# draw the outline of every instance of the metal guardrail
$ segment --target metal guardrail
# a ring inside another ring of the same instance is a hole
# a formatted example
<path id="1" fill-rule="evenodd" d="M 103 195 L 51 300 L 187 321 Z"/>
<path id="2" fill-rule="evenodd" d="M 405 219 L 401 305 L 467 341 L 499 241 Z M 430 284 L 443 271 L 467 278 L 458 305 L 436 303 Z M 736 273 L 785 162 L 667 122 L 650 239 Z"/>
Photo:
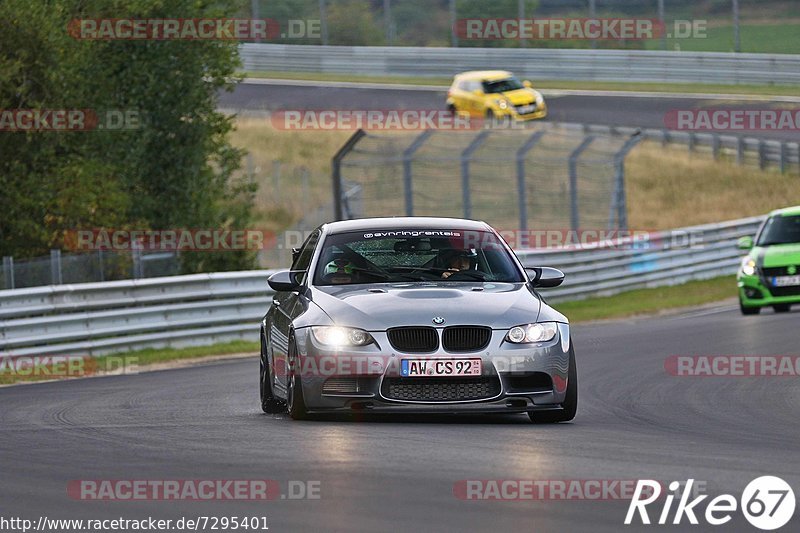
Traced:
<path id="1" fill-rule="evenodd" d="M 644 240 L 629 239 L 586 249 L 544 250 L 518 250 L 517 255 L 526 266 L 546 265 L 562 269 L 567 275 L 564 285 L 556 289 L 550 289 L 545 292 L 547 299 L 554 302 L 584 299 L 588 297 L 607 296 L 634 289 L 676 285 L 690 281 L 734 274 L 744 253 L 735 246 L 739 236 L 754 235 L 765 217 L 753 217 L 723 223 L 697 226 L 662 232 L 649 233 Z"/>
<path id="2" fill-rule="evenodd" d="M 265 282 L 272 271 L 245 271 L 108 282 L 50 286 L 0 291 L 0 356 L 68 354 L 73 355 L 99 355 L 142 348 L 216 343 L 242 339 L 258 341 L 258 321 L 270 304 L 272 291 Z"/>
<path id="3" fill-rule="evenodd" d="M 271 300 L 272 292 L 265 282 L 272 271 L 248 271 L 109 282 L 52 286 L 0 291 L 0 356 L 49 355 L 57 354 L 96 355 L 153 347 L 207 344 L 238 339 L 258 340 L 258 322 Z M 694 227 L 648 235 L 649 240 L 579 249 L 517 251 L 525 266 L 546 265 L 563 268 L 568 278 L 563 287 L 546 291 L 548 301 L 560 301 L 614 294 L 635 288 L 664 286 L 734 273 L 742 253 L 734 247 L 737 237 L 754 234 L 763 216 L 728 222 Z M 681 243 L 690 236 L 695 246 L 675 246 L 676 238 Z"/>
<path id="4" fill-rule="evenodd" d="M 778 54 L 741 54 L 710 52 L 683 52 L 570 49 L 453 48 L 413 47 L 370 47 L 286 45 L 248 43 L 241 45 L 240 53 L 245 71 L 308 72 L 353 75 L 435 77 L 453 75 L 462 71 L 491 68 L 512 70 L 521 77 L 549 80 L 604 81 L 723 84 L 800 84 L 800 55 Z"/>
<path id="5" fill-rule="evenodd" d="M 686 146 L 690 152 L 704 150 L 711 153 L 717 161 L 723 156 L 729 157 L 740 165 L 751 163 L 757 165 L 762 169 L 772 166 L 784 173 L 789 172 L 800 173 L 800 142 L 791 142 L 750 137 L 741 135 L 661 129 L 570 123 L 558 123 L 556 127 L 561 127 L 567 130 L 582 130 L 584 134 L 609 134 L 627 137 L 638 134 L 642 140 L 650 140 L 668 144 L 680 144 Z"/>

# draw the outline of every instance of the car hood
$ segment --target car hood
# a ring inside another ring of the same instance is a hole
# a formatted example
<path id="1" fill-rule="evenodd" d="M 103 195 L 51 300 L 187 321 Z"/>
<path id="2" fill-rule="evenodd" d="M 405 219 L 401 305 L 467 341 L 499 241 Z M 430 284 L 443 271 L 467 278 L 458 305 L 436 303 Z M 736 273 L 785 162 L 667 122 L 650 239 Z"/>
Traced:
<path id="1" fill-rule="evenodd" d="M 522 105 L 530 103 L 536 100 L 538 93 L 532 89 L 524 88 L 500 93 L 514 105 Z"/>
<path id="2" fill-rule="evenodd" d="M 541 302 L 524 283 L 487 283 L 483 284 L 448 282 L 431 282 L 427 283 L 413 283 L 314 287 L 312 298 L 331 318 L 336 325 L 357 327 L 372 331 L 381 331 L 391 327 L 415 325 L 434 325 L 432 321 L 435 316 L 445 318 L 444 326 L 461 325 L 484 325 L 499 329 L 536 321 L 540 314 Z M 550 320 L 566 321 L 563 316 L 550 310 Z"/>
<path id="3" fill-rule="evenodd" d="M 760 266 L 767 267 L 777 267 L 793 265 L 800 266 L 800 243 L 793 243 L 789 244 L 774 245 L 756 248 L 754 255 Z"/>

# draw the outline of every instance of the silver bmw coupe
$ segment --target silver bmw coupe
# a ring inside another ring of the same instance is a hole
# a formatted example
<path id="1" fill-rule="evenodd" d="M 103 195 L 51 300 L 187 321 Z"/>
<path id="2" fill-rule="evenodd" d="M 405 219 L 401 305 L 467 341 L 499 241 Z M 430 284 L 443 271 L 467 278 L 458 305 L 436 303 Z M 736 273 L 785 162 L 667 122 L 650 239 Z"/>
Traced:
<path id="1" fill-rule="evenodd" d="M 274 291 L 273 302 L 261 323 L 260 392 L 262 409 L 268 413 L 286 412 L 295 420 L 324 412 L 419 413 L 527 413 L 534 423 L 552 423 L 573 420 L 577 406 L 577 372 L 568 319 L 545 303 L 539 291 L 563 283 L 564 273 L 548 267 L 525 268 L 499 234 L 485 222 L 445 218 L 407 217 L 362 219 L 324 224 L 312 232 L 300 249 L 293 250 L 292 269 L 274 273 L 267 282 Z"/>

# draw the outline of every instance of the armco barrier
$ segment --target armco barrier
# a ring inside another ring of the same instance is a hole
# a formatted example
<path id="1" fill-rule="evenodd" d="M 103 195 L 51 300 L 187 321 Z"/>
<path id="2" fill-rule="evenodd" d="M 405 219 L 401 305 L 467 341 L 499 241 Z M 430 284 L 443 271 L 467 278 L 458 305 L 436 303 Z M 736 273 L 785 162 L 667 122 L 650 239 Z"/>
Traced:
<path id="1" fill-rule="evenodd" d="M 208 344 L 238 339 L 258 341 L 258 322 L 270 303 L 272 292 L 265 281 L 272 271 L 247 271 L 83 284 L 63 285 L 0 291 L 0 356 L 69 354 L 74 355 L 96 355 L 150 347 Z M 739 236 L 755 234 L 763 216 L 728 222 L 693 227 L 651 235 L 649 241 L 631 246 L 603 246 L 585 249 L 543 250 L 521 250 L 517 252 L 525 266 L 556 266 L 566 271 L 567 279 L 563 286 L 546 292 L 547 301 L 559 301 L 614 294 L 634 288 L 663 286 L 735 273 L 742 252 L 734 246 Z M 695 246 L 683 246 L 685 238 L 691 237 Z"/>
<path id="2" fill-rule="evenodd" d="M 239 49 L 245 71 L 302 72 L 353 75 L 430 77 L 450 76 L 466 70 L 501 69 L 511 70 L 521 77 L 545 80 L 606 81 L 673 83 L 736 84 L 800 84 L 800 55 L 739 53 L 562 49 L 462 48 L 318 46 L 245 43 Z"/>

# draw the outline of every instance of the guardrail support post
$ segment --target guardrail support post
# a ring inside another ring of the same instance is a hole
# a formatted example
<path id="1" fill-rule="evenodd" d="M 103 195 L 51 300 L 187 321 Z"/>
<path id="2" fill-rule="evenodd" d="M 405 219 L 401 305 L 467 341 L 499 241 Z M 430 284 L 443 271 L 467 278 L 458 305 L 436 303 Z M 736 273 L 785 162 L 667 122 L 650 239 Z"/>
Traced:
<path id="1" fill-rule="evenodd" d="M 413 216 L 413 186 L 412 163 L 413 157 L 416 152 L 428 139 L 434 132 L 433 130 L 425 130 L 419 136 L 415 138 L 411 145 L 403 152 L 403 172 L 405 204 L 405 208 L 406 216 Z"/>
<path id="2" fill-rule="evenodd" d="M 61 249 L 50 249 L 51 277 L 51 281 L 53 285 L 58 285 L 62 284 L 61 253 Z"/>
<path id="3" fill-rule="evenodd" d="M 3 266 L 5 282 L 5 289 L 15 289 L 14 268 L 13 256 L 3 256 Z"/>
<path id="4" fill-rule="evenodd" d="M 339 221 L 343 219 L 343 204 L 341 166 L 342 161 L 353 149 L 356 145 L 366 134 L 361 128 L 355 132 L 333 157 L 332 161 L 333 203 L 334 221 Z"/>
<path id="5" fill-rule="evenodd" d="M 474 138 L 461 155 L 462 191 L 462 198 L 464 218 L 469 219 L 472 213 L 471 204 L 470 181 L 469 167 L 470 159 L 474 153 L 482 144 L 490 134 L 490 130 L 484 130 Z"/>
<path id="6" fill-rule="evenodd" d="M 523 145 L 519 149 L 516 155 L 519 216 L 520 221 L 519 226 L 519 230 L 523 232 L 527 230 L 527 222 L 528 218 L 527 209 L 526 179 L 525 166 L 525 158 L 530 151 L 540 140 L 545 135 L 545 131 L 538 131 L 531 135 Z M 523 247 L 528 243 L 519 243 Z"/>
<path id="7" fill-rule="evenodd" d="M 762 171 L 766 168 L 767 164 L 767 156 L 766 143 L 764 140 L 760 140 L 758 149 L 759 153 L 759 167 Z"/>
<path id="8" fill-rule="evenodd" d="M 578 230 L 579 226 L 578 196 L 577 169 L 578 160 L 580 156 L 589 146 L 594 140 L 595 136 L 590 136 L 585 138 L 581 144 L 571 153 L 568 163 L 569 169 L 570 193 L 571 230 Z"/>

